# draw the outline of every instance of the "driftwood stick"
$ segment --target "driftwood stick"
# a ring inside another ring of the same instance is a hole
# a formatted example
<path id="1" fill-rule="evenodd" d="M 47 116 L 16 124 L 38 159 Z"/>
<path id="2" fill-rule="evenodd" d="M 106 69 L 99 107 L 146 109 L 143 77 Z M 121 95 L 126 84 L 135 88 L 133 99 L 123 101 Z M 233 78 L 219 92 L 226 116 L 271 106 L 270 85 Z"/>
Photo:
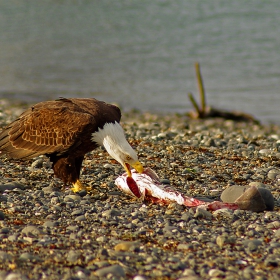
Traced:
<path id="1" fill-rule="evenodd" d="M 199 107 L 195 99 L 192 94 L 193 93 L 188 93 L 188 96 L 192 104 L 195 109 L 195 112 L 196 110 L 198 116 L 202 115 L 201 114 Z"/>
<path id="2" fill-rule="evenodd" d="M 188 96 L 194 108 L 194 111 L 192 111 L 188 114 L 191 118 L 196 119 L 201 118 L 199 119 L 206 118 L 215 118 L 215 117 L 234 120 L 235 121 L 239 121 L 248 122 L 259 123 L 259 121 L 257 120 L 252 116 L 248 114 L 240 112 L 230 112 L 223 110 L 216 109 L 212 107 L 208 106 L 207 108 L 206 103 L 206 99 L 204 86 L 199 64 L 197 61 L 195 64 L 195 69 L 199 94 L 200 100 L 201 103 L 199 105 L 193 96 L 192 93 L 188 93 Z"/>
<path id="3" fill-rule="evenodd" d="M 200 69 L 200 66 L 198 62 L 196 63 L 195 64 L 195 68 L 197 80 L 198 88 L 200 97 L 201 105 L 200 111 L 203 116 L 206 112 L 206 102 L 205 91 L 202 77 Z"/>

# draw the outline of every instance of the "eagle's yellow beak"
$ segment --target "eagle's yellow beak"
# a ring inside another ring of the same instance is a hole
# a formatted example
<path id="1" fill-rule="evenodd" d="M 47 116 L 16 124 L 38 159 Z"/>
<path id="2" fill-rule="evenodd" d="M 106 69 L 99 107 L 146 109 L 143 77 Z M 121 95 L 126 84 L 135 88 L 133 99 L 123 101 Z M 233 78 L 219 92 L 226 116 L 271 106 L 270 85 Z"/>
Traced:
<path id="1" fill-rule="evenodd" d="M 142 165 L 138 160 L 136 163 L 132 164 L 132 167 L 139 173 L 143 173 L 143 169 L 144 170 Z M 127 173 L 128 177 L 132 177 L 131 173 L 130 166 L 127 162 L 126 164 L 125 162 L 124 167 Z"/>

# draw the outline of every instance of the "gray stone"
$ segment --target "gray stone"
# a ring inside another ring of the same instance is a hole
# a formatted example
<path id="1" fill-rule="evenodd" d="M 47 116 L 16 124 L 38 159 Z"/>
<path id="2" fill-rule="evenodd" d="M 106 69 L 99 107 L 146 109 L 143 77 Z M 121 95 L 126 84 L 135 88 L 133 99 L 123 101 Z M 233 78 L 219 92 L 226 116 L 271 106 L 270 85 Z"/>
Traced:
<path id="1" fill-rule="evenodd" d="M 86 219 L 85 215 L 81 215 L 74 218 L 76 219 L 73 220 L 78 221 L 86 221 Z"/>
<path id="2" fill-rule="evenodd" d="M 31 165 L 31 169 L 32 168 L 35 169 L 33 168 L 38 168 L 38 169 L 43 167 L 43 161 L 44 163 L 43 159 L 39 159 L 35 160 Z"/>
<path id="3" fill-rule="evenodd" d="M 139 275 L 137 275 L 133 277 L 133 280 L 147 280 L 147 278 L 143 276 Z"/>
<path id="4" fill-rule="evenodd" d="M 227 187 L 222 193 L 221 196 L 221 200 L 224 202 L 233 203 L 246 191 L 248 187 L 246 186 L 236 185 L 235 185 Z"/>
<path id="5" fill-rule="evenodd" d="M 77 216 L 85 214 L 84 213 L 84 211 L 80 209 L 76 209 L 78 210 L 74 210 L 71 214 L 73 216 Z"/>
<path id="6" fill-rule="evenodd" d="M 0 186 L 0 192 L 3 192 L 7 190 L 13 190 L 18 189 L 23 190 L 27 188 L 22 184 L 18 182 L 10 182 L 12 183 L 2 184 Z"/>
<path id="7" fill-rule="evenodd" d="M 7 262 L 11 260 L 12 258 L 11 254 L 4 252 L 5 251 L 0 251 L 0 261 L 3 262 Z"/>
<path id="8" fill-rule="evenodd" d="M 113 248 L 117 251 L 134 251 L 138 246 L 139 248 L 139 242 L 135 241 L 123 241 L 119 243 Z"/>
<path id="9" fill-rule="evenodd" d="M 195 213 L 194 216 L 196 218 L 201 218 L 211 220 L 213 216 L 210 212 L 202 208 L 197 208 Z"/>
<path id="10" fill-rule="evenodd" d="M 78 264 L 81 257 L 81 252 L 80 252 L 76 250 L 70 250 L 67 255 L 67 261 L 71 263 L 72 264 Z"/>
<path id="11" fill-rule="evenodd" d="M 23 253 L 19 256 L 19 260 L 21 261 L 28 262 L 36 262 L 40 260 L 40 258 L 30 253 L 26 252 L 24 253 Z"/>
<path id="12" fill-rule="evenodd" d="M 102 213 L 103 218 L 104 217 L 113 217 L 120 216 L 121 214 L 119 210 L 115 209 L 110 209 L 105 211 Z"/>
<path id="13" fill-rule="evenodd" d="M 221 200 L 224 202 L 233 203 L 237 201 L 244 204 L 241 209 L 254 211 L 259 212 L 265 210 L 273 211 L 274 207 L 274 199 L 271 193 L 268 189 L 261 187 L 254 187 L 258 184 L 252 184 L 249 186 L 240 186 L 238 185 L 230 186 L 222 192 L 221 196 Z M 264 204 L 265 207 L 261 206 Z"/>
<path id="14" fill-rule="evenodd" d="M 1 210 L 0 212 L 0 220 L 4 220 L 5 219 L 5 215 Z"/>
<path id="15" fill-rule="evenodd" d="M 43 225 L 44 227 L 49 228 L 53 228 L 58 226 L 60 224 L 56 221 L 55 221 L 47 220 L 49 221 L 45 221 Z"/>
<path id="16" fill-rule="evenodd" d="M 64 201 L 67 202 L 80 202 L 81 200 L 81 196 L 77 195 L 68 195 L 64 197 Z"/>
<path id="17" fill-rule="evenodd" d="M 8 274 L 5 278 L 5 280 L 28 280 L 28 278 L 26 276 L 16 272 L 12 272 Z"/>
<path id="18" fill-rule="evenodd" d="M 27 226 L 22 229 L 22 233 L 26 235 L 27 236 L 33 237 L 34 236 L 38 236 L 44 233 L 43 232 L 43 231 L 36 226 L 32 225 L 28 225 L 30 226 Z"/>
<path id="19" fill-rule="evenodd" d="M 95 271 L 95 274 L 100 277 L 103 278 L 109 275 L 109 274 L 113 276 L 114 277 L 125 277 L 125 272 L 123 268 L 119 265 L 112 265 L 112 266 L 101 268 Z"/>
<path id="20" fill-rule="evenodd" d="M 280 174 L 280 170 L 276 169 L 272 169 L 268 172 L 267 176 L 269 179 L 274 180 L 276 179 L 277 175 L 279 175 Z"/>

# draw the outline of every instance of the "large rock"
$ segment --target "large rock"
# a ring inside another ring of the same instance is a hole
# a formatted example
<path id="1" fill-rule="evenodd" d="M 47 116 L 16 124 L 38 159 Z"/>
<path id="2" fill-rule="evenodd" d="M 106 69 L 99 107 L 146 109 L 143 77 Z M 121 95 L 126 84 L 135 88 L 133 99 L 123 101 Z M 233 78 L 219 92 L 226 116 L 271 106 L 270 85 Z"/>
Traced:
<path id="1" fill-rule="evenodd" d="M 266 210 L 272 211 L 274 208 L 274 199 L 271 193 L 268 189 L 262 187 L 258 187 L 254 185 L 250 186 L 245 186 L 233 185 L 224 190 L 221 195 L 221 200 L 224 202 L 233 203 L 237 203 L 242 210 L 250 210 L 256 212 L 260 212 Z"/>

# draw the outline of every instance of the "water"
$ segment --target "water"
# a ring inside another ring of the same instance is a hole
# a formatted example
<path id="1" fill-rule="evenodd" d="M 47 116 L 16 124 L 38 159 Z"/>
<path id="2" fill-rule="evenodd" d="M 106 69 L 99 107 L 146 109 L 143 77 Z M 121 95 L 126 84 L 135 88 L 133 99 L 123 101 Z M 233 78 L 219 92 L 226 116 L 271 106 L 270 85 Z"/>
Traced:
<path id="1" fill-rule="evenodd" d="M 279 102 L 280 47 L 280 1 L 252 0 L 248 1 L 214 0 L 209 1 L 185 0 L 168 1 L 160 0 L 117 0 L 113 1 L 75 0 L 42 0 L 10 1 L 0 0 L 0 98 L 6 98 L 23 100 L 31 103 L 61 96 L 68 97 L 95 97 L 106 101 L 118 103 L 124 110 L 136 108 L 144 111 L 167 112 L 187 112 L 192 108 L 187 96 L 188 92 L 197 93 L 194 66 L 196 60 L 200 63 L 209 105 L 229 110 L 238 110 L 252 114 L 263 122 L 280 122 Z"/>

